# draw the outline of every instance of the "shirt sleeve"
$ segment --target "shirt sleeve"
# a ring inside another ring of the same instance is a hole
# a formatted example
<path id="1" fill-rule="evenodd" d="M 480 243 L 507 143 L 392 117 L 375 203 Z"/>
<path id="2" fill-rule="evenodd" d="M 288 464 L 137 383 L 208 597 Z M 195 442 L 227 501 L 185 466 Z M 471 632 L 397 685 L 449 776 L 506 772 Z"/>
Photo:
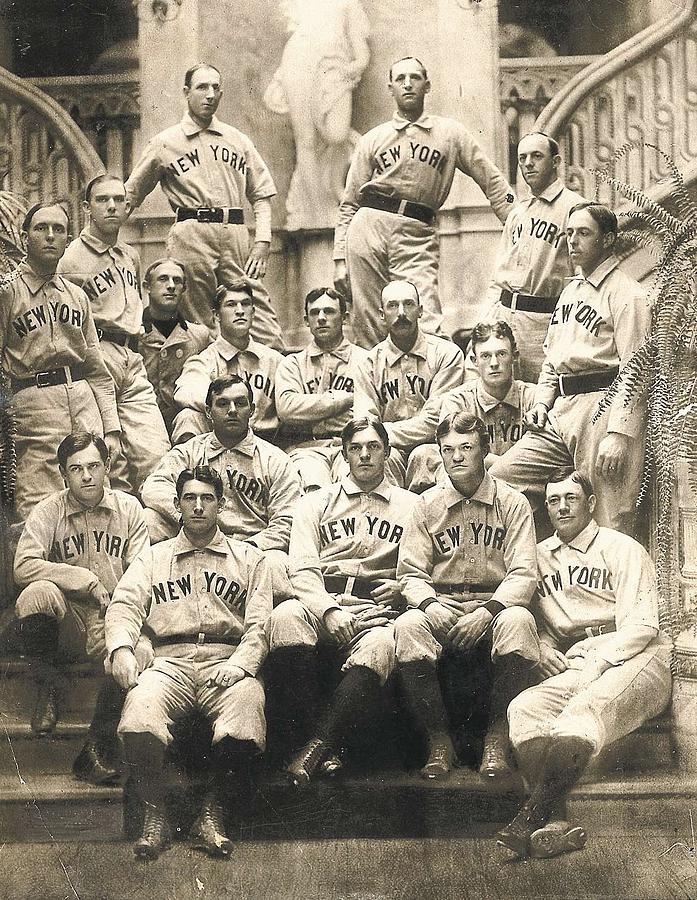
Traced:
<path id="1" fill-rule="evenodd" d="M 524 495 L 516 492 L 509 494 L 509 498 L 504 504 L 497 495 L 496 503 L 501 502 L 502 519 L 506 531 L 503 543 L 503 555 L 506 574 L 492 595 L 490 600 L 500 603 L 505 607 L 529 605 L 536 588 L 537 573 L 536 540 L 533 513 L 529 502 Z"/>
<path id="2" fill-rule="evenodd" d="M 320 535 L 319 528 L 322 512 L 323 492 L 315 492 L 302 498 L 298 506 L 291 531 L 289 553 L 291 568 L 290 579 L 298 598 L 320 621 L 329 609 L 339 609 L 340 605 L 336 601 L 324 588 L 319 549 L 320 545 Z"/>
<path id="3" fill-rule="evenodd" d="M 131 211 L 137 209 L 157 185 L 160 180 L 161 169 L 160 158 L 161 142 L 159 137 L 154 137 L 146 146 L 140 159 L 131 173 L 125 184 L 127 197 L 130 202 Z"/>
<path id="4" fill-rule="evenodd" d="M 249 565 L 247 600 L 245 606 L 244 631 L 239 644 L 230 657 L 230 663 L 239 667 L 252 676 L 257 675 L 268 653 L 269 647 L 265 629 L 265 625 L 272 611 L 272 586 L 271 575 L 268 563 L 261 555 L 255 553 Z"/>
<path id="5" fill-rule="evenodd" d="M 115 390 L 113 381 L 107 369 L 102 356 L 95 327 L 90 304 L 86 295 L 82 289 L 73 287 L 74 290 L 79 290 L 81 295 L 79 299 L 84 313 L 82 330 L 86 344 L 85 356 L 83 364 L 84 375 L 93 393 L 102 420 L 104 433 L 120 432 L 121 428 L 116 405 Z"/>
<path id="6" fill-rule="evenodd" d="M 255 224 L 255 241 L 271 243 L 272 235 L 271 230 L 272 208 L 270 199 L 266 198 L 261 198 L 253 202 L 252 208 Z"/>
<path id="7" fill-rule="evenodd" d="M 276 188 L 267 166 L 256 147 L 248 140 L 246 149 L 247 167 L 245 190 L 246 198 L 253 207 L 260 201 L 268 200 L 276 194 Z M 270 230 L 268 238 L 257 236 L 256 240 L 270 240 Z"/>
<path id="8" fill-rule="evenodd" d="M 339 396 L 331 390 L 320 393 L 305 393 L 299 357 L 291 354 L 283 360 L 277 368 L 275 378 L 276 408 L 280 421 L 289 425 L 299 425 L 312 424 L 327 419 L 341 411 Z"/>
<path id="9" fill-rule="evenodd" d="M 140 505 L 137 500 L 133 497 L 133 503 L 129 504 L 130 508 L 128 535 L 128 539 L 125 550 L 124 557 L 124 568 L 127 568 L 135 558 L 141 554 L 150 544 L 149 536 L 144 516 Z"/>
<path id="10" fill-rule="evenodd" d="M 274 549 L 287 551 L 293 518 L 301 492 L 299 478 L 288 457 L 271 457 L 269 468 L 269 477 L 267 481 L 269 489 L 268 515 L 269 525 L 247 540 L 262 551 Z"/>
<path id="11" fill-rule="evenodd" d="M 433 583 L 432 574 L 434 565 L 433 542 L 427 526 L 425 505 L 420 497 L 414 506 L 399 546 L 397 569 L 397 578 L 400 582 L 402 593 L 408 605 L 412 607 L 417 607 L 426 600 L 435 600 L 437 596 Z"/>
<path id="12" fill-rule="evenodd" d="M 360 360 L 356 366 L 354 390 L 354 413 L 356 417 L 362 417 L 368 415 L 381 419 L 385 408 L 381 403 L 376 384 L 375 373 L 376 360 L 373 354 L 369 354 L 366 358 Z"/>
<path id="13" fill-rule="evenodd" d="M 334 260 L 344 260 L 346 256 L 346 234 L 351 221 L 359 207 L 359 194 L 362 187 L 370 180 L 372 173 L 372 164 L 370 148 L 367 136 L 363 136 L 359 141 L 354 153 L 347 177 L 346 185 L 339 208 L 338 220 L 335 232 L 334 250 L 333 255 Z"/>
<path id="14" fill-rule="evenodd" d="M 207 392 L 211 382 L 211 368 L 208 353 L 204 353 L 191 356 L 185 362 L 180 375 L 176 380 L 173 397 L 175 405 L 180 408 L 188 408 L 204 413 Z"/>
<path id="15" fill-rule="evenodd" d="M 499 169 L 495 166 L 472 136 L 463 126 L 459 126 L 459 140 L 458 155 L 456 164 L 458 168 L 476 182 L 489 201 L 493 210 L 501 222 L 504 224 L 514 202 L 514 192 Z"/>
<path id="16" fill-rule="evenodd" d="M 141 488 L 141 497 L 144 505 L 158 513 L 169 523 L 178 527 L 180 517 L 174 505 L 174 500 L 176 493 L 176 480 L 181 472 L 195 464 L 187 449 L 187 443 L 174 447 L 164 456 L 158 468 L 146 478 Z"/>
<path id="17" fill-rule="evenodd" d="M 134 651 L 143 623 L 147 616 L 153 578 L 153 563 L 152 548 L 148 546 L 131 564 L 118 583 L 114 591 L 105 616 L 105 640 L 108 658 L 120 647 L 127 647 Z"/>
<path id="18" fill-rule="evenodd" d="M 542 365 L 540 375 L 535 389 L 534 402 L 536 404 L 543 403 L 549 411 L 559 395 L 559 376 L 553 364 L 546 359 Z"/>

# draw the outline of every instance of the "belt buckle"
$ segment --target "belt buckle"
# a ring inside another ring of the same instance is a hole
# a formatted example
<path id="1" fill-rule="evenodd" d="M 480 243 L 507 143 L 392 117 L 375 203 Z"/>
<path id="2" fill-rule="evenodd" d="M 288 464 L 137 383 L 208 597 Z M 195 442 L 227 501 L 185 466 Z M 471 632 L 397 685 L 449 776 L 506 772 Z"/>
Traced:
<path id="1" fill-rule="evenodd" d="M 35 383 L 38 388 L 46 388 L 44 387 L 52 386 L 50 378 L 51 378 L 51 372 L 46 371 L 44 372 L 36 373 L 35 378 Z"/>
<path id="2" fill-rule="evenodd" d="M 344 593 L 349 595 L 353 595 L 355 585 L 356 577 L 354 576 L 346 576 L 346 583 Z"/>
<path id="3" fill-rule="evenodd" d="M 565 392 L 564 385 L 564 375 L 559 375 L 558 378 L 559 390 L 560 396 L 564 397 L 567 396 Z"/>
<path id="4" fill-rule="evenodd" d="M 104 329 L 100 328 L 101 327 L 96 327 L 96 331 L 97 335 L 99 341 L 102 341 L 104 333 Z"/>
<path id="5" fill-rule="evenodd" d="M 520 296 L 520 292 L 516 291 L 511 293 L 511 306 L 510 308 L 512 312 L 515 312 L 517 308 L 517 304 L 519 296 Z"/>
<path id="6" fill-rule="evenodd" d="M 206 637 L 205 633 L 201 632 L 199 632 L 197 638 L 197 642 L 196 640 L 197 645 L 201 645 L 205 643 L 205 637 Z"/>
<path id="7" fill-rule="evenodd" d="M 202 223 L 211 222 L 214 208 L 210 207 L 199 207 L 196 211 L 196 221 Z"/>
<path id="8" fill-rule="evenodd" d="M 405 211 L 408 203 L 408 201 L 404 199 L 401 199 L 398 204 L 397 213 L 402 215 L 406 215 Z"/>

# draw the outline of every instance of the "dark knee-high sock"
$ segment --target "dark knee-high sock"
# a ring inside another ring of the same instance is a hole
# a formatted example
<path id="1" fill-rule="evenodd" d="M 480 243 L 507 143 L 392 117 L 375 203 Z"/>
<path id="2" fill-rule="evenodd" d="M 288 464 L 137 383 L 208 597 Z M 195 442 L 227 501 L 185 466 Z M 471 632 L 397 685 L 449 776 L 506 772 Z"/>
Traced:
<path id="1" fill-rule="evenodd" d="M 372 670 L 363 666 L 356 666 L 348 669 L 337 688 L 319 725 L 317 733 L 331 748 L 338 749 L 350 739 L 352 731 L 361 731 L 372 724 L 371 720 L 380 703 L 380 677 Z"/>

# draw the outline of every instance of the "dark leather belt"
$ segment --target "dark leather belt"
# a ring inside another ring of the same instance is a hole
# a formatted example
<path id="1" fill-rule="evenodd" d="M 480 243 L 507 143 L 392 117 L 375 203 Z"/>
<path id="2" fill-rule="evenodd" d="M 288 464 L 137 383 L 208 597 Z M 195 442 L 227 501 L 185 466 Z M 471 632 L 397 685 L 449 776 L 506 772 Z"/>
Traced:
<path id="1" fill-rule="evenodd" d="M 610 386 L 617 376 L 619 371 L 618 366 L 601 372 L 594 372 L 575 375 L 559 375 L 559 390 L 561 396 L 568 396 L 593 392 L 603 390 Z"/>
<path id="2" fill-rule="evenodd" d="M 153 647 L 175 644 L 216 644 L 235 645 L 239 644 L 239 637 L 216 635 L 201 633 L 196 634 L 176 634 L 164 636 L 151 635 L 150 637 Z"/>
<path id="3" fill-rule="evenodd" d="M 194 220 L 200 223 L 208 223 L 231 224 L 241 225 L 244 224 L 244 217 L 242 208 L 212 207 L 201 207 L 197 208 L 183 207 L 179 207 L 176 211 L 176 221 L 180 222 L 188 220 Z"/>
<path id="4" fill-rule="evenodd" d="M 433 224 L 436 212 L 429 207 L 419 203 L 385 195 L 374 192 L 364 192 L 360 197 L 359 202 L 360 206 L 402 215 L 416 219 L 428 225 Z"/>
<path id="5" fill-rule="evenodd" d="M 492 593 L 496 590 L 496 586 L 473 583 L 458 583 L 454 584 L 442 583 L 435 583 L 434 588 L 438 594 L 479 593 Z"/>
<path id="6" fill-rule="evenodd" d="M 553 313 L 559 297 L 549 298 L 523 294 L 506 290 L 502 290 L 500 294 L 500 301 L 506 308 L 528 312 L 543 313 L 549 314 Z"/>
<path id="7" fill-rule="evenodd" d="M 97 327 L 97 334 L 100 341 L 104 341 L 128 348 L 134 352 L 138 352 L 138 340 L 137 336 L 128 334 L 121 331 Z"/>
<path id="8" fill-rule="evenodd" d="M 381 585 L 378 581 L 373 581 L 356 577 L 335 575 L 324 575 L 324 585 L 327 592 L 337 594 L 342 593 L 351 595 L 360 599 L 372 600 L 371 592 Z"/>
<path id="9" fill-rule="evenodd" d="M 22 390 L 33 387 L 44 388 L 68 383 L 71 381 L 79 381 L 84 380 L 82 365 L 76 364 L 69 367 L 63 367 L 53 370 L 37 373 L 24 378 L 10 378 L 12 392 L 16 393 Z"/>
<path id="10" fill-rule="evenodd" d="M 616 632 L 616 626 L 613 622 L 609 624 L 592 626 L 591 625 L 581 630 L 577 639 L 582 639 L 585 637 L 595 637 Z"/>

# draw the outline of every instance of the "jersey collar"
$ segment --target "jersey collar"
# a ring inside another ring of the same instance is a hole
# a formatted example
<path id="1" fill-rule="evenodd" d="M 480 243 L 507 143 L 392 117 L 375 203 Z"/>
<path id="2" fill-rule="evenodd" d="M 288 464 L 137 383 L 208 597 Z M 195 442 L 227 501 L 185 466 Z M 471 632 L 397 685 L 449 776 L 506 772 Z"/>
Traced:
<path id="1" fill-rule="evenodd" d="M 222 124 L 214 115 L 210 124 L 207 128 L 203 128 L 193 120 L 187 111 L 183 117 L 180 124 L 185 136 L 190 137 L 205 131 L 213 133 L 222 136 Z"/>
<path id="2" fill-rule="evenodd" d="M 118 252 L 124 256 L 125 250 L 124 245 L 119 241 L 113 245 L 107 245 L 89 232 L 86 227 L 80 232 L 79 239 L 90 248 L 99 254 L 103 254 L 113 250 Z"/>
<path id="3" fill-rule="evenodd" d="M 445 505 L 449 508 L 467 500 L 475 501 L 489 506 L 493 505 L 496 492 L 495 482 L 490 474 L 486 473 L 483 478 L 477 489 L 471 497 L 467 498 L 456 488 L 448 476 L 446 475 L 442 484 L 444 495 Z"/>
<path id="4" fill-rule="evenodd" d="M 549 539 L 551 551 L 556 551 L 564 546 L 568 546 L 582 553 L 586 553 L 599 531 L 599 526 L 595 520 L 592 518 L 588 525 L 571 541 L 566 545 L 556 533 Z"/>
<path id="5" fill-rule="evenodd" d="M 250 428 L 247 433 L 238 444 L 230 448 L 223 446 L 216 436 L 214 432 L 207 433 L 204 438 L 209 444 L 211 458 L 219 456 L 226 452 L 239 452 L 251 458 L 253 457 L 256 446 L 256 437 Z M 196 440 L 195 437 L 190 440 Z"/>
<path id="6" fill-rule="evenodd" d="M 341 487 L 348 496 L 356 496 L 365 493 L 348 475 L 341 480 Z M 374 489 L 367 494 L 369 495 L 376 494 L 389 503 L 392 487 L 385 477 L 382 482 Z"/>
<path id="7" fill-rule="evenodd" d="M 584 280 L 582 275 L 581 279 L 586 281 L 597 289 L 608 276 L 612 272 L 619 266 L 619 260 L 613 255 L 612 255 L 598 265 L 594 271 Z"/>
<path id="8" fill-rule="evenodd" d="M 220 335 L 216 339 L 213 345 L 220 356 L 228 362 L 242 353 L 249 353 L 255 356 L 258 360 L 261 356 L 260 349 L 260 345 L 250 337 L 248 346 L 242 350 L 232 344 Z"/>
<path id="9" fill-rule="evenodd" d="M 426 360 L 428 351 L 428 344 L 426 335 L 419 328 L 415 343 L 409 351 L 403 351 L 395 345 L 390 336 L 385 339 L 386 357 L 389 365 L 392 365 L 403 356 L 416 356 Z"/>
<path id="10" fill-rule="evenodd" d="M 25 262 L 20 265 L 21 278 L 24 282 L 32 295 L 36 294 L 44 285 L 50 285 L 60 292 L 65 291 L 63 280 L 57 273 L 48 277 L 42 276 L 38 274 Z"/>
<path id="11" fill-rule="evenodd" d="M 351 344 L 346 338 L 343 338 L 341 343 L 335 348 L 331 350 L 324 350 L 318 347 L 314 339 L 311 340 L 307 348 L 308 356 L 312 358 L 323 355 L 334 355 L 346 363 L 350 360 Z"/>
<path id="12" fill-rule="evenodd" d="M 65 495 L 66 515 L 71 516 L 86 512 L 90 509 L 96 509 L 100 508 L 115 511 L 116 507 L 115 498 L 112 490 L 104 486 L 103 496 L 99 503 L 94 507 L 87 507 L 77 501 L 72 495 L 68 489 L 65 490 Z"/>
<path id="13" fill-rule="evenodd" d="M 226 555 L 231 551 L 228 542 L 218 527 L 215 533 L 208 545 L 204 548 L 196 548 L 190 541 L 182 528 L 173 541 L 173 555 L 178 556 L 197 551 L 202 549 L 211 552 Z"/>
<path id="14" fill-rule="evenodd" d="M 520 409 L 520 390 L 518 382 L 514 379 L 509 390 L 503 399 L 500 401 L 488 393 L 480 380 L 475 383 L 475 390 L 477 402 L 485 412 L 489 412 L 500 404 L 504 404 L 516 409 Z"/>
<path id="15" fill-rule="evenodd" d="M 531 195 L 531 199 L 541 199 L 550 203 L 554 201 L 561 193 L 564 189 L 566 185 L 558 178 L 546 187 L 544 191 L 537 195 Z"/>
<path id="16" fill-rule="evenodd" d="M 405 130 L 408 126 L 412 125 L 427 130 L 431 130 L 434 123 L 430 114 L 424 112 L 419 119 L 413 122 L 404 118 L 397 112 L 395 112 L 392 119 L 392 123 L 395 129 L 399 131 Z"/>

